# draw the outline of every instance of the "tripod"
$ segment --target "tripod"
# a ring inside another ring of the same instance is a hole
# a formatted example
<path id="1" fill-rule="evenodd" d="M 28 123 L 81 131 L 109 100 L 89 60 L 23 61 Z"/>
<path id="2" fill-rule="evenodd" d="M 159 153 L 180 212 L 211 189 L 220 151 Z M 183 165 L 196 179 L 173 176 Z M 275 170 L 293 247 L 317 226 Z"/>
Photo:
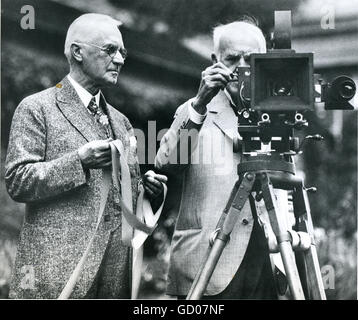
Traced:
<path id="1" fill-rule="evenodd" d="M 299 130 L 309 124 L 302 115 L 308 111 L 313 111 L 315 102 L 324 102 L 326 110 L 354 108 L 347 101 L 354 96 L 356 87 L 353 81 L 345 76 L 336 78 L 331 84 L 323 84 L 318 80 L 321 94 L 314 89 L 313 60 L 313 53 L 297 53 L 291 49 L 291 11 L 275 11 L 275 31 L 272 38 L 272 47 L 267 54 L 254 53 L 250 54 L 250 67 L 237 67 L 235 72 L 239 90 L 237 99 L 241 106 L 236 111 L 238 118 L 238 131 L 242 138 L 242 155 L 238 170 L 239 178 L 232 190 L 226 206 L 219 220 L 207 253 L 188 294 L 187 299 L 199 299 L 203 295 L 233 229 L 248 198 L 254 219 L 258 219 L 254 202 L 263 200 L 269 219 L 266 223 L 274 233 L 273 239 L 266 236 L 271 259 L 274 253 L 279 253 L 281 258 L 290 293 L 293 299 L 326 299 L 318 259 L 314 238 L 314 232 L 307 193 L 310 189 L 305 188 L 303 181 L 296 176 L 292 156 L 299 154 L 302 145 L 294 134 L 295 129 Z M 288 203 L 288 199 L 278 200 L 278 189 L 292 194 L 293 207 L 295 222 L 292 229 L 287 223 L 288 213 L 283 210 L 282 201 Z M 322 140 L 321 135 L 305 136 L 305 139 Z M 276 269 L 270 258 L 275 278 Z M 284 296 L 283 291 L 278 289 L 278 296 Z M 234 152 L 239 151 L 234 142 Z M 252 197 L 256 192 L 256 200 Z"/>
<path id="2" fill-rule="evenodd" d="M 321 276 L 316 247 L 314 242 L 313 227 L 307 193 L 307 189 L 303 186 L 303 180 L 295 176 L 294 164 L 284 158 L 275 158 L 271 156 L 264 155 L 247 158 L 248 160 L 239 164 L 238 169 L 239 178 L 234 186 L 229 199 L 217 226 L 215 239 L 209 247 L 205 260 L 195 278 L 187 298 L 191 300 L 200 299 L 206 288 L 223 251 L 241 211 L 246 201 L 250 198 L 251 211 L 255 212 L 254 201 L 251 193 L 256 192 L 256 200 L 263 198 L 269 217 L 269 222 L 275 235 L 275 245 L 268 241 L 269 253 L 279 252 L 282 259 L 290 293 L 293 299 L 298 300 L 310 299 L 325 300 L 325 293 Z M 295 220 L 294 230 L 289 230 L 285 217 L 287 213 L 280 210 L 274 189 L 280 189 L 292 192 L 292 196 Z"/>

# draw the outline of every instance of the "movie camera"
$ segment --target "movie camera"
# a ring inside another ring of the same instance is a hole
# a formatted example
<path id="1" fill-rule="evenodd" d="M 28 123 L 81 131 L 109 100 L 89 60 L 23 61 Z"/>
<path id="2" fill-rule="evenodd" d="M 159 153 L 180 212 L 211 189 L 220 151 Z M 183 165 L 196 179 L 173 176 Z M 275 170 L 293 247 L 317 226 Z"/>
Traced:
<path id="1" fill-rule="evenodd" d="M 239 86 L 239 100 L 242 107 L 238 114 L 238 130 L 244 141 L 241 147 L 244 154 L 251 151 L 260 149 L 260 141 L 266 145 L 265 150 L 280 151 L 290 154 L 295 154 L 299 152 L 298 138 L 293 137 L 293 129 L 300 129 L 308 124 L 304 117 L 308 111 L 314 111 L 316 104 L 320 103 L 327 110 L 351 110 L 355 108 L 349 103 L 356 93 L 356 85 L 352 79 L 344 75 L 338 76 L 330 82 L 325 82 L 319 74 L 314 74 L 313 61 L 313 53 L 296 53 L 291 47 L 291 16 L 290 11 L 275 11 L 275 31 L 271 41 L 271 49 L 266 53 L 254 53 L 250 55 L 250 67 L 237 67 L 234 73 Z M 272 142 L 272 149 L 267 148 L 267 144 Z"/>
<path id="2" fill-rule="evenodd" d="M 282 260 L 287 287 L 276 285 L 278 299 L 315 299 L 322 300 L 326 299 L 314 237 L 314 230 L 307 193 L 315 188 L 305 188 L 303 179 L 297 176 L 293 156 L 300 152 L 299 138 L 294 134 L 294 129 L 301 129 L 308 125 L 305 114 L 314 110 L 315 103 L 323 103 L 326 110 L 339 109 L 354 109 L 349 100 L 355 96 L 356 86 L 352 79 L 346 76 L 338 76 L 330 83 L 326 83 L 317 75 L 313 74 L 313 53 L 297 53 L 291 49 L 291 11 L 275 11 L 275 29 L 272 48 L 265 54 L 250 54 L 250 67 L 238 67 L 235 72 L 236 76 L 232 81 L 238 81 L 238 100 L 242 107 L 237 110 L 238 120 L 238 131 L 242 139 L 234 141 L 235 152 L 241 150 L 241 161 L 238 165 L 238 180 L 233 188 L 223 212 L 211 237 L 207 252 L 186 299 L 200 299 L 204 293 L 232 231 L 240 216 L 245 203 L 249 200 L 253 218 L 257 217 L 256 205 L 263 200 L 269 219 L 269 223 L 274 233 L 274 237 L 267 236 L 270 260 L 278 251 Z M 290 228 L 287 209 L 288 202 L 292 202 L 295 224 Z M 278 284 L 279 273 L 276 264 L 271 260 L 273 275 Z M 323 140 L 319 134 L 305 137 L 317 140 Z"/>

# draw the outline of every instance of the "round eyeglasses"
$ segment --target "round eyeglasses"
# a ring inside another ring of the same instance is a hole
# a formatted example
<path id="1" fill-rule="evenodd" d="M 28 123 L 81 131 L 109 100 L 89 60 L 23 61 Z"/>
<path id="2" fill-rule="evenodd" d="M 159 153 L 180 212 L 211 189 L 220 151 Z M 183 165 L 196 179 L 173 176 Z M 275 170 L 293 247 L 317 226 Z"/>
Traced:
<path id="1" fill-rule="evenodd" d="M 112 60 L 116 55 L 118 51 L 125 61 L 128 55 L 128 54 L 127 50 L 123 47 L 124 48 L 118 48 L 117 46 L 113 45 L 101 46 L 103 47 L 98 46 L 94 44 L 88 43 L 76 43 L 79 44 L 83 44 L 98 48 L 99 49 L 102 51 L 103 51 L 108 54 L 111 58 Z"/>

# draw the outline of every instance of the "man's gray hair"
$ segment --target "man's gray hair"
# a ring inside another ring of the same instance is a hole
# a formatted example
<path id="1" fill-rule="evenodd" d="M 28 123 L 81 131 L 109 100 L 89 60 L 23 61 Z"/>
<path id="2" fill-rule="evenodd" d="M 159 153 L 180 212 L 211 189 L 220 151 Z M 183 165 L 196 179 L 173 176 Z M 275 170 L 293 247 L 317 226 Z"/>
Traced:
<path id="1" fill-rule="evenodd" d="M 224 34 L 231 34 L 241 32 L 245 32 L 248 36 L 256 39 L 258 45 L 259 53 L 266 53 L 266 41 L 264 36 L 260 28 L 253 24 L 249 22 L 243 21 L 236 21 L 231 23 L 223 25 L 216 26 L 213 30 L 213 38 L 214 50 L 215 54 L 220 55 L 220 40 Z"/>
<path id="2" fill-rule="evenodd" d="M 69 27 L 67 32 L 66 37 L 64 48 L 64 53 L 70 64 L 71 62 L 71 45 L 75 42 L 85 42 L 91 39 L 92 34 L 91 30 L 99 29 L 101 24 L 107 23 L 111 23 L 119 29 L 122 24 L 121 22 L 107 15 L 94 13 L 88 13 L 82 15 L 75 19 Z"/>

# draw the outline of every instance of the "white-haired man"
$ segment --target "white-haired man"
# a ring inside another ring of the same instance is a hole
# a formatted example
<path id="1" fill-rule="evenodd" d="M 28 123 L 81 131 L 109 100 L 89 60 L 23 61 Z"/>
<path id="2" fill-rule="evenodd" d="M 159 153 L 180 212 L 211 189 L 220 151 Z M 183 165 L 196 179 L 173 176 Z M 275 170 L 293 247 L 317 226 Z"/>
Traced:
<path id="1" fill-rule="evenodd" d="M 237 112 L 242 107 L 238 92 L 237 82 L 231 81 L 236 67 L 248 67 L 250 53 L 266 53 L 266 42 L 261 30 L 247 16 L 244 20 L 216 27 L 213 32 L 214 52 L 212 56 L 213 64 L 202 72 L 200 87 L 195 97 L 187 101 L 177 109 L 174 120 L 169 130 L 163 138 L 156 159 L 156 167 L 164 172 L 171 173 L 179 173 L 183 175 L 183 182 L 180 207 L 171 246 L 171 254 L 167 290 L 168 294 L 183 297 L 187 295 L 207 250 L 210 236 L 214 231 L 234 185 L 237 180 L 237 166 L 241 156 L 233 151 L 233 137 L 237 132 Z M 260 227 L 253 217 L 247 201 L 234 228 L 229 241 L 223 252 L 204 294 L 204 298 L 223 299 L 272 299 L 276 298 L 270 263 L 264 235 Z M 187 129 L 193 134 L 184 134 Z M 189 154 L 189 159 L 185 158 L 184 154 Z"/>
<path id="2" fill-rule="evenodd" d="M 133 207 L 135 207 L 141 178 L 134 144 L 135 140 L 132 126 L 125 116 L 107 103 L 100 89 L 116 83 L 126 57 L 126 52 L 119 26 L 119 22 L 106 15 L 94 14 L 85 14 L 76 19 L 68 29 L 65 45 L 65 53 L 70 66 L 70 73 L 55 86 L 25 98 L 16 109 L 12 123 L 5 169 L 5 178 L 9 194 L 16 201 L 26 203 L 26 214 L 19 241 L 9 298 L 58 298 L 88 247 L 88 254 L 70 298 L 130 298 L 130 249 L 122 243 L 122 212 L 120 187 L 111 182 L 107 201 L 100 224 L 96 227 L 101 200 L 102 169 L 112 166 L 110 140 L 120 140 L 124 150 L 120 157 L 127 160 L 130 173 L 127 185 L 133 197 Z M 153 201 L 162 192 L 165 175 L 145 174 L 143 180 L 146 193 Z M 95 230 L 93 241 L 89 247 Z"/>

